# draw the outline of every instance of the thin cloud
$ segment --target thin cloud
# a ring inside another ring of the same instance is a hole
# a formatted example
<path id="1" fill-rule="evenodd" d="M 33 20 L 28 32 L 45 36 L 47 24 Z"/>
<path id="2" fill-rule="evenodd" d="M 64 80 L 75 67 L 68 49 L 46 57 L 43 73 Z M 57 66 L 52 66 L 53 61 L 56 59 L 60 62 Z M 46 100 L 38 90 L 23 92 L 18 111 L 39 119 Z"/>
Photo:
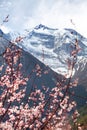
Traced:
<path id="1" fill-rule="evenodd" d="M 86 8 L 87 2 L 86 0 L 66 0 L 14 0 L 16 1 L 10 0 L 1 0 L 0 3 L 0 10 L 1 14 L 0 15 L 1 19 L 0 20 L 8 14 L 10 15 L 10 21 L 5 25 L 15 30 L 20 31 L 26 28 L 30 28 L 35 26 L 41 23 L 51 27 L 62 28 L 72 28 L 76 29 L 81 33 L 86 36 L 87 34 L 86 28 L 87 20 L 87 16 L 86 11 L 87 13 L 87 6 Z M 76 28 L 71 24 L 70 19 L 72 19 L 76 25 Z"/>

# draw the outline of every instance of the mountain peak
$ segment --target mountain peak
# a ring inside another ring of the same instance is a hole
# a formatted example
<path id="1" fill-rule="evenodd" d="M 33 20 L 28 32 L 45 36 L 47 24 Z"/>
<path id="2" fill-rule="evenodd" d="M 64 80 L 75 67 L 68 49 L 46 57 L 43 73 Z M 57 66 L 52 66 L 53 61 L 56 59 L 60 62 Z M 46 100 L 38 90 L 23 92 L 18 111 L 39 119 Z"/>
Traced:
<path id="1" fill-rule="evenodd" d="M 43 28 L 44 29 L 48 29 L 48 27 L 42 24 L 40 24 L 36 26 L 35 29 L 39 29 Z"/>
<path id="2" fill-rule="evenodd" d="M 37 25 L 34 29 L 39 30 L 37 29 L 41 29 L 46 30 L 44 29 L 51 30 L 59 30 L 57 29 L 51 28 L 46 26 L 42 24 Z"/>

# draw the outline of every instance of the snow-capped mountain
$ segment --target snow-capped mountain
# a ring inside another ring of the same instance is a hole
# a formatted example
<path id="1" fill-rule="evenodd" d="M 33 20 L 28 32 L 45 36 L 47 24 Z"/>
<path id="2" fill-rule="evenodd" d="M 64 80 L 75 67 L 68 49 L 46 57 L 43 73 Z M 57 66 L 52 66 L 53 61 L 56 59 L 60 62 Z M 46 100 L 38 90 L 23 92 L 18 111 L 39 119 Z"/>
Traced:
<path id="1" fill-rule="evenodd" d="M 71 54 L 72 48 L 75 44 L 76 39 L 78 39 L 79 47 L 80 49 L 81 47 L 81 52 L 80 50 L 77 56 L 77 61 L 74 72 L 74 75 L 80 72 L 80 71 L 82 72 L 86 66 L 87 60 L 87 39 L 74 30 L 72 29 L 55 29 L 47 27 L 41 24 L 30 30 L 25 30 L 27 31 L 23 34 L 24 38 L 23 41 L 18 43 L 18 47 L 19 46 L 30 53 L 42 62 L 47 65 L 52 69 L 58 73 L 64 74 L 68 71 L 66 62 L 67 58 L 71 58 Z"/>
<path id="2" fill-rule="evenodd" d="M 21 70 L 24 77 L 29 77 L 29 79 L 26 86 L 27 87 L 26 89 L 26 93 L 25 97 L 26 99 L 29 94 L 29 91 L 30 93 L 33 86 L 37 86 L 38 89 L 42 89 L 42 87 L 48 87 L 50 89 L 56 85 L 57 80 L 58 78 L 61 83 L 62 81 L 63 76 L 56 73 L 51 69 L 47 66 L 46 66 L 36 58 L 32 55 L 24 50 L 22 50 L 22 57 L 21 55 L 20 60 L 23 66 Z M 6 49 L 9 45 L 9 48 L 13 46 L 12 45 L 13 43 L 9 41 L 10 37 L 9 34 L 4 34 L 2 30 L 0 30 L 0 66 L 4 64 L 5 64 L 5 62 L 3 58 L 3 52 L 4 54 Z M 37 73 L 36 68 L 39 67 L 40 67 L 41 75 L 42 76 L 37 75 Z M 3 75 L 3 72 L 0 71 L 0 76 Z M 14 44 L 17 49 L 20 48 Z M 4 66 L 4 70 L 5 68 L 7 66 Z M 0 94 L 1 92 L 1 87 L 0 89 Z"/>
<path id="3" fill-rule="evenodd" d="M 30 77 L 27 85 L 26 96 L 26 98 L 32 86 L 33 80 L 34 82 L 34 83 L 37 87 L 41 88 L 41 86 L 45 86 L 50 88 L 50 89 L 54 87 L 58 81 L 62 82 L 64 78 L 63 76 L 56 73 L 39 61 L 40 60 L 45 63 L 46 62 L 49 66 L 54 67 L 51 69 L 54 69 L 55 65 L 55 61 L 57 64 L 56 63 L 57 68 L 60 64 L 61 69 L 63 69 L 60 73 L 64 73 L 64 69 L 68 69 L 67 68 L 65 59 L 62 58 L 66 57 L 65 58 L 70 57 L 70 43 L 74 44 L 74 35 L 76 38 L 76 33 L 73 29 L 73 37 L 72 34 L 71 36 L 72 32 L 70 34 L 70 30 L 69 30 L 65 29 L 65 30 L 51 29 L 41 25 L 40 25 L 36 27 L 30 32 L 30 31 L 25 32 L 24 38 L 22 42 L 19 42 L 16 44 L 22 48 L 23 48 L 21 59 L 20 59 L 23 65 L 23 70 L 22 70 L 25 76 L 28 75 L 31 75 L 31 78 Z M 87 83 L 87 80 L 84 80 L 84 78 L 87 78 L 87 68 L 86 55 L 87 57 L 86 48 L 86 39 L 79 34 L 78 35 L 79 40 L 81 37 L 82 41 L 78 41 L 80 42 L 80 46 L 83 47 L 84 51 L 83 52 L 79 52 L 78 57 L 75 73 L 75 76 L 80 78 L 79 82 L 80 80 L 82 84 L 82 85 L 75 88 L 75 92 L 79 93 L 82 97 L 84 93 L 85 98 L 87 95 L 87 94 L 84 87 L 83 86 L 84 84 L 82 83 Z M 4 52 L 6 47 L 8 47 L 9 42 L 11 44 L 13 43 L 8 39 L 11 39 L 11 36 L 14 40 L 18 34 L 19 33 L 11 33 L 11 35 L 7 34 L 4 34 L 1 29 L 0 32 L 0 55 Z M 35 72 L 31 74 L 32 70 L 34 69 L 36 64 L 40 65 L 41 66 L 42 76 L 40 77 L 35 78 L 36 76 Z M 79 100 L 79 98 L 77 102 L 81 104 L 82 106 L 85 102 L 85 100 Z M 0 65 L 3 64 L 3 58 L 0 57 Z M 64 37 L 66 40 L 66 37 L 71 41 L 67 43 L 67 41 L 67 40 L 62 41 Z M 44 60 L 43 57 L 43 50 L 41 49 L 47 49 L 45 50 L 44 51 Z M 59 40 L 58 45 L 55 39 Z M 31 52 L 34 56 L 33 56 L 29 53 Z M 56 32 L 59 35 L 55 35 Z M 40 40 L 38 40 L 34 38 L 38 38 Z M 60 56 L 63 57 L 59 59 Z M 77 100 L 77 98 L 76 96 L 75 100 Z M 58 48 L 59 54 L 57 51 Z M 64 56 L 65 53 L 67 56 Z M 70 36 L 67 36 L 66 35 L 67 34 L 68 35 Z M 41 32 L 42 29 L 42 34 Z M 45 29 L 45 34 L 44 32 Z M 64 33 L 65 33 L 65 35 L 63 34 Z M 73 43 L 72 41 L 73 38 Z M 86 82 L 82 82 L 85 81 L 86 81 Z M 13 39 L 12 41 L 14 41 Z M 50 61 L 51 59 L 51 63 Z M 65 66 L 66 68 L 64 68 Z M 57 70 L 56 68 L 55 70 Z M 57 72 L 59 73 L 59 71 Z M 63 37 L 60 37 L 61 36 Z M 87 86 L 86 87 L 87 89 Z"/>

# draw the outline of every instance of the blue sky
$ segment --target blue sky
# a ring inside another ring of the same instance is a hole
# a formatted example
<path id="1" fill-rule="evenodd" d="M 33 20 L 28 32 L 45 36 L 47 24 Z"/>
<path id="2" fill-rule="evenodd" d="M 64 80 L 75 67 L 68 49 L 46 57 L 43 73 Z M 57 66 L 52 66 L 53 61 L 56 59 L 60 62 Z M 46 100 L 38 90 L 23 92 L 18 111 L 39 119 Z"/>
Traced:
<path id="1" fill-rule="evenodd" d="M 10 30 L 17 31 L 23 31 L 23 29 L 28 29 L 34 27 L 39 24 L 43 24 L 50 27 L 57 28 L 71 28 L 75 29 L 81 33 L 83 35 L 87 37 L 87 28 L 86 30 L 87 22 L 87 0 L 0 0 L 0 22 L 1 24 L 3 20 L 8 14 L 10 15 L 9 20 L 9 22 L 4 25 L 3 28 L 6 31 Z M 71 18 L 72 20 L 75 25 L 75 27 L 70 21 Z"/>

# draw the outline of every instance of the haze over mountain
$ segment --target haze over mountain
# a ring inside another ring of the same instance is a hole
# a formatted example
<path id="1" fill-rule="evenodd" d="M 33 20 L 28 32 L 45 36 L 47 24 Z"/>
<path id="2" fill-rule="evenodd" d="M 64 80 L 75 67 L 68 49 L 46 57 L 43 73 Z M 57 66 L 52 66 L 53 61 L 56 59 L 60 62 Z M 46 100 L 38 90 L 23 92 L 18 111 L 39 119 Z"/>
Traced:
<path id="1" fill-rule="evenodd" d="M 9 22 L 3 25 L 5 26 L 4 28 L 5 32 L 12 30 L 21 31 L 26 28 L 30 28 L 35 26 L 41 23 L 47 26 L 49 26 L 53 28 L 72 28 L 78 30 L 78 32 L 79 32 L 86 37 L 87 37 L 87 31 L 86 27 L 87 23 L 87 17 L 86 19 L 87 13 L 87 0 L 40 0 L 42 1 L 34 0 L 0 0 L 0 22 L 1 24 L 3 19 L 9 14 Z M 71 20 L 72 18 L 73 23 L 72 25 Z"/>

